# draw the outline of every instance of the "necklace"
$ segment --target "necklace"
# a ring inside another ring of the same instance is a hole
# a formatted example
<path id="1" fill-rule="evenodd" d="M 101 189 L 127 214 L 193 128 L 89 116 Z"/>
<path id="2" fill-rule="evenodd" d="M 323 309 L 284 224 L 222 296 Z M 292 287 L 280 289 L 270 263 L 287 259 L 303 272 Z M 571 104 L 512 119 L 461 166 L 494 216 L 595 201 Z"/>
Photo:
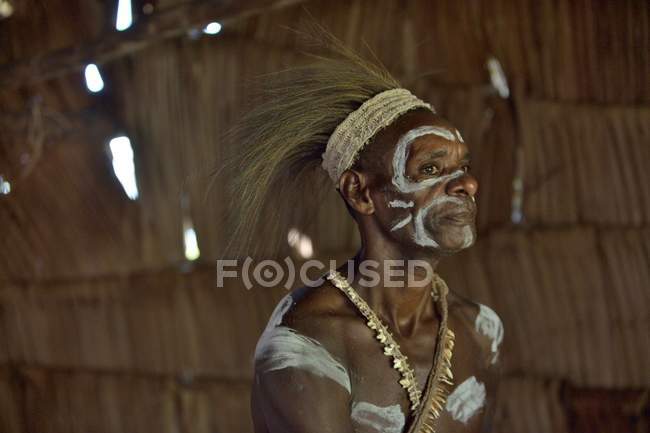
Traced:
<path id="1" fill-rule="evenodd" d="M 446 298 L 448 289 L 444 281 L 435 273 L 431 293 L 432 297 L 441 316 L 441 321 L 438 333 L 433 367 L 426 390 L 426 396 L 431 402 L 427 414 L 416 423 L 421 430 L 416 431 L 433 432 L 433 424 L 442 412 L 448 391 L 443 385 L 451 386 L 453 377 L 451 370 L 451 362 L 454 340 L 454 334 L 447 326 L 447 305 Z M 367 326 L 375 331 L 377 340 L 384 346 L 384 354 L 393 358 L 393 368 L 399 372 L 401 376 L 399 383 L 407 392 L 411 411 L 415 411 L 420 405 L 422 395 L 413 369 L 408 363 L 407 357 L 401 353 L 400 348 L 389 330 L 364 300 L 358 294 L 341 274 L 332 269 L 325 277 L 336 287 L 341 290 L 367 320 Z"/>

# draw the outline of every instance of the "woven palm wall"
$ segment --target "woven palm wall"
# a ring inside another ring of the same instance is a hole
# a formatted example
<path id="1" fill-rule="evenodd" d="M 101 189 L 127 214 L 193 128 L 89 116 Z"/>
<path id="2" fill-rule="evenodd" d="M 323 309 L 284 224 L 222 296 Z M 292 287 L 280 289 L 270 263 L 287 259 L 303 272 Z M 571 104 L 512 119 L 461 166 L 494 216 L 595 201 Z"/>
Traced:
<path id="1" fill-rule="evenodd" d="M 0 223 L 3 246 L 0 253 L 0 431 L 15 432 L 251 432 L 248 403 L 252 347 L 283 289 L 245 289 L 237 280 L 217 289 L 214 267 L 230 228 L 221 219 L 230 202 L 226 181 L 215 183 L 206 195 L 210 170 L 239 149 L 220 138 L 247 104 L 247 79 L 305 61 L 296 35 L 282 28 L 297 25 L 307 14 L 301 5 L 257 13 L 229 23 L 218 37 L 167 39 L 102 66 L 108 89 L 100 96 L 87 95 L 79 71 L 45 81 L 17 83 L 0 91 L 0 174 L 13 181 L 11 194 L 0 197 Z M 443 263 L 441 271 L 453 289 L 492 306 L 505 321 L 505 368 L 494 430 L 502 432 L 641 431 L 647 427 L 649 375 L 650 174 L 645 166 L 650 160 L 650 16 L 646 1 L 556 1 L 356 1 L 307 1 L 309 13 L 356 49 L 363 50 L 366 43 L 399 78 L 457 125 L 473 151 L 479 181 L 480 239 L 474 248 Z M 2 64 L 7 65 L 100 37 L 111 28 L 109 2 L 28 1 L 19 2 L 14 17 L 0 22 Z M 300 227 L 312 237 L 318 258 L 344 257 L 357 247 L 356 230 L 334 194 L 328 195 L 317 218 Z M 118 132 L 128 133 L 135 147 L 140 199 L 128 201 L 113 176 L 106 150 L 106 139 Z M 183 211 L 194 220 L 202 253 L 199 265 L 183 263 L 182 234 Z M 499 97 L 485 65 L 490 57 L 500 62 L 509 86 L 509 98 Z M 175 7 L 176 1 L 158 1 L 157 10 Z"/>

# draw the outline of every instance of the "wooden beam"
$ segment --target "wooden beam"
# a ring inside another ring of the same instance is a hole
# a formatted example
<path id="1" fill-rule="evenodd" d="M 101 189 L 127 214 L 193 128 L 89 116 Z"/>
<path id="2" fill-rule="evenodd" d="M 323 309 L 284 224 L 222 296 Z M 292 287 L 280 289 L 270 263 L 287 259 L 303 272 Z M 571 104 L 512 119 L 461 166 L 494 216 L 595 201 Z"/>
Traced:
<path id="1" fill-rule="evenodd" d="M 103 64 L 144 49 L 155 44 L 174 38 L 186 35 L 189 30 L 206 24 L 211 21 L 218 21 L 224 24 L 269 11 L 305 2 L 307 0 L 195 0 L 174 7 L 156 12 L 149 16 L 142 16 L 133 27 L 123 32 L 113 31 L 91 42 L 61 49 L 11 64 L 0 66 L 0 87 L 5 89 L 40 82 L 78 71 L 87 63 Z"/>

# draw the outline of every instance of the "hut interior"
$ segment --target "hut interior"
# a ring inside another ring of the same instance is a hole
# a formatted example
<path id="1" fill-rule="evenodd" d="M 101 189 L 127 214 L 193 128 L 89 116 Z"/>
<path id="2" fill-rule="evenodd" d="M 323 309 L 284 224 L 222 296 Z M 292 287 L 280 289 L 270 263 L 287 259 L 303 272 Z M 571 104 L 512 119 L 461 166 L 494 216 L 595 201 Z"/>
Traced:
<path id="1" fill-rule="evenodd" d="M 647 1 L 472 0 L 268 0 L 230 1 L 132 0 L 132 25 L 117 31 L 118 0 L 0 0 L 0 223 L 2 242 L 0 265 L 0 432 L 252 432 L 249 402 L 254 346 L 284 288 L 247 288 L 237 279 L 218 289 L 215 272 L 230 227 L 218 222 L 233 200 L 223 182 L 207 188 L 214 165 L 237 152 L 237 147 L 224 145 L 221 137 L 247 106 L 248 83 L 260 75 L 306 62 L 298 35 L 290 30 L 310 15 L 355 49 L 371 48 L 389 69 L 458 126 L 473 150 L 473 168 L 479 181 L 479 240 L 474 247 L 442 263 L 440 272 L 454 290 L 495 308 L 506 326 L 504 366 L 493 432 L 647 432 L 650 427 L 650 169 L 650 5 Z M 355 227 L 334 193 L 326 198 L 317 218 L 299 229 L 317 258 L 349 257 L 358 245 Z M 132 149 L 136 180 L 130 191 L 120 183 L 113 165 L 119 143 Z M 101 77 L 101 92 L 90 92 L 92 75 Z"/>

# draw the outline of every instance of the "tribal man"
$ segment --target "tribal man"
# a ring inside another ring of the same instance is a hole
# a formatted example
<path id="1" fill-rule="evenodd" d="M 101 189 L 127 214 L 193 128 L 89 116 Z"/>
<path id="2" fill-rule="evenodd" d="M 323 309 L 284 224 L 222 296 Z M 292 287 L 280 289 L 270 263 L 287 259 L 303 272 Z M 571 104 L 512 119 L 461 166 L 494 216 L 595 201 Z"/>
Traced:
<path id="1" fill-rule="evenodd" d="M 283 207 L 300 207 L 291 191 L 298 187 L 317 188 L 317 176 L 328 177 L 341 196 L 360 231 L 361 246 L 351 266 L 329 271 L 318 284 L 292 291 L 279 303 L 257 345 L 251 405 L 256 433 L 384 433 L 469 432 L 488 431 L 495 395 L 503 330 L 498 316 L 487 306 L 475 304 L 448 290 L 442 278 L 417 266 L 399 276 L 400 288 L 386 282 L 384 269 L 396 260 L 425 262 L 434 270 L 440 260 L 474 244 L 477 182 L 470 172 L 469 150 L 458 130 L 428 105 L 403 88 L 382 66 L 361 58 L 330 36 L 329 45 L 338 56 L 322 57 L 315 64 L 281 72 L 267 79 L 267 98 L 257 103 L 235 130 L 243 148 L 237 190 L 242 202 L 237 237 L 251 245 L 261 224 L 268 233 L 273 222 L 268 212 L 281 212 Z M 379 263 L 379 277 L 369 283 L 363 276 L 364 263 Z"/>

